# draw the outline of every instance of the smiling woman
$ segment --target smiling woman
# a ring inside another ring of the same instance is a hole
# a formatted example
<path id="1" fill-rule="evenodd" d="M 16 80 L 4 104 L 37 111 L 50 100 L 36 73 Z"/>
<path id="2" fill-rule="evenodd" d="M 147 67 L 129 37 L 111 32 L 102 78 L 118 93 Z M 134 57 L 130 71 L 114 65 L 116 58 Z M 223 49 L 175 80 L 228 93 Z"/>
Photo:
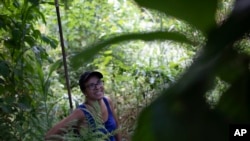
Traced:
<path id="1" fill-rule="evenodd" d="M 46 140 L 54 140 L 56 136 L 54 135 L 64 135 L 68 131 L 74 127 L 77 135 L 82 136 L 87 136 L 82 134 L 81 130 L 85 128 L 90 128 L 92 133 L 99 132 L 106 136 L 95 136 L 95 138 L 102 138 L 111 141 L 121 141 L 121 137 L 119 133 L 114 134 L 114 132 L 118 127 L 118 122 L 116 114 L 115 114 L 113 105 L 110 98 L 104 96 L 104 86 L 102 80 L 103 76 L 100 72 L 94 71 L 87 71 L 81 75 L 79 81 L 79 85 L 81 90 L 85 96 L 86 101 L 82 104 L 67 117 L 65 118 L 49 130 L 46 135 Z M 99 123 L 103 126 L 98 126 L 98 117 L 100 118 Z M 71 124 L 73 121 L 75 124 Z M 97 115 L 97 117 L 93 115 Z"/>

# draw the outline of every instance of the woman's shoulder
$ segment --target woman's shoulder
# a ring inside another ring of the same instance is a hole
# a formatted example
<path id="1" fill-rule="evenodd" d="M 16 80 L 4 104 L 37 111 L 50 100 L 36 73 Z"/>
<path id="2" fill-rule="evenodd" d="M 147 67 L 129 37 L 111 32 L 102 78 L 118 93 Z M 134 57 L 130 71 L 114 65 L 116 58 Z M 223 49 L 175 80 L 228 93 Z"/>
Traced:
<path id="1" fill-rule="evenodd" d="M 81 109 L 80 108 L 76 108 L 71 114 L 72 118 L 81 120 L 81 118 L 82 120 L 85 116 Z"/>

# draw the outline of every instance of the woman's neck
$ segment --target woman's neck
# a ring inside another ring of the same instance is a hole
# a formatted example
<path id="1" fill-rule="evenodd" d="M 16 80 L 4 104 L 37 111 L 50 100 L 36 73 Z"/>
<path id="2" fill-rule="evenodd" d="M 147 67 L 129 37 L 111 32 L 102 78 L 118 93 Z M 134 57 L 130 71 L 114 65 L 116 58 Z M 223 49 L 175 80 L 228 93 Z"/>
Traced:
<path id="1" fill-rule="evenodd" d="M 101 105 L 102 99 L 98 100 L 92 100 L 86 99 L 85 104 L 90 105 L 88 106 L 92 106 L 96 104 L 97 102 L 100 106 Z"/>

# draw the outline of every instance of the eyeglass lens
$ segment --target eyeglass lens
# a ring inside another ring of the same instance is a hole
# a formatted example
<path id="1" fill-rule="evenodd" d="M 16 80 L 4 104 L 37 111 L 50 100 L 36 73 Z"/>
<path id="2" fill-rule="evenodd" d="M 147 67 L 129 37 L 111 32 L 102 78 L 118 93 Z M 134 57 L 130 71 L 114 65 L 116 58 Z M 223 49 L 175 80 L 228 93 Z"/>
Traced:
<path id="1" fill-rule="evenodd" d="M 99 80 L 96 84 L 92 83 L 87 86 L 89 89 L 94 89 L 98 86 L 102 86 L 103 85 L 103 81 Z"/>

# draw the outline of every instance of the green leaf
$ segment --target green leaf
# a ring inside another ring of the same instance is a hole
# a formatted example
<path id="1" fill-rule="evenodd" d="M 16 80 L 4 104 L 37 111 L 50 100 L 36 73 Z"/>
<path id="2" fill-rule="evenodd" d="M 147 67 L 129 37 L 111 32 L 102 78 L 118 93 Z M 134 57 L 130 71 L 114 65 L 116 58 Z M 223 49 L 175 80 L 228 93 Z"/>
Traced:
<path id="1" fill-rule="evenodd" d="M 233 123 L 246 123 L 249 121 L 250 117 L 250 98 L 249 96 L 250 92 L 249 85 L 250 87 L 249 58 L 248 56 L 238 55 L 237 57 L 227 56 L 230 61 L 229 63 L 223 63 L 226 65 L 222 67 L 222 69 L 220 73 L 219 71 L 221 79 L 225 80 L 231 84 L 229 89 L 222 95 L 216 108 L 217 109 L 222 113 L 228 116 L 228 119 L 230 119 L 232 124 Z M 231 58 L 235 58 L 232 61 Z"/>
<path id="2" fill-rule="evenodd" d="M 0 75 L 1 75 L 6 78 L 9 74 L 10 72 L 9 67 L 6 61 L 0 61 Z"/>
<path id="3" fill-rule="evenodd" d="M 43 23 L 47 24 L 46 23 L 46 22 L 44 14 L 42 13 L 41 12 L 38 8 L 34 8 L 33 11 L 37 13 L 42 19 Z"/>
<path id="4" fill-rule="evenodd" d="M 36 38 L 36 39 L 41 37 L 42 36 L 40 31 L 38 30 L 33 30 L 32 36 Z"/>
<path id="5" fill-rule="evenodd" d="M 249 88 L 249 59 L 247 59 L 245 69 L 245 74 L 236 79 L 238 74 L 241 74 L 242 70 L 237 72 L 234 77 L 230 78 L 224 77 L 229 81 L 235 80 L 230 91 L 222 96 L 222 100 L 219 106 L 221 111 L 211 109 L 205 101 L 203 96 L 211 87 L 216 75 L 216 70 L 226 62 L 226 64 L 231 64 L 226 61 L 231 61 L 230 57 L 233 57 L 228 54 L 228 47 L 245 34 L 243 33 L 248 33 L 250 20 L 249 17 L 250 10 L 244 11 L 243 17 L 241 14 L 230 17 L 217 30 L 210 35 L 204 50 L 179 80 L 175 84 L 170 87 L 149 106 L 144 111 L 139 119 L 140 123 L 152 124 L 152 126 L 140 125 L 134 138 L 135 141 L 141 141 L 139 140 L 147 141 L 147 139 L 139 136 L 137 134 L 145 129 L 143 128 L 152 128 L 146 130 L 144 134 L 148 134 L 152 132 L 157 141 L 159 140 L 178 141 L 186 140 L 197 141 L 203 140 L 204 141 L 215 141 L 228 140 L 228 123 L 230 123 L 228 119 L 230 118 L 236 121 L 242 121 L 249 122 Z M 240 63 L 236 60 L 230 63 Z M 231 112 L 232 109 L 234 114 L 227 114 Z M 147 118 L 148 114 L 150 114 L 151 118 Z M 238 102 L 242 103 L 235 106 Z M 234 66 L 242 66 L 240 65 L 231 65 Z"/>
<path id="6" fill-rule="evenodd" d="M 62 59 L 58 60 L 50 66 L 48 77 L 50 77 L 53 72 L 61 66 L 62 66 L 62 60 L 60 60 Z"/>
<path id="7" fill-rule="evenodd" d="M 179 42 L 184 43 L 192 44 L 193 43 L 189 40 L 183 35 L 179 33 L 174 32 L 156 31 L 157 32 L 141 33 L 135 33 L 120 35 L 112 37 L 102 42 L 98 42 L 97 44 L 92 45 L 88 47 L 82 51 L 78 53 L 77 53 L 71 58 L 71 62 L 73 62 L 73 67 L 75 68 L 80 67 L 80 66 L 83 62 L 87 62 L 92 58 L 93 58 L 95 54 L 96 54 L 104 48 L 109 45 L 125 41 L 136 40 L 152 41 L 157 40 L 170 40 Z"/>
<path id="8" fill-rule="evenodd" d="M 184 20 L 193 25 L 199 29 L 204 33 L 208 33 L 206 32 L 216 25 L 215 18 L 216 11 L 217 5 L 217 0 L 135 0 L 139 5 L 148 8 L 157 10 L 163 12 L 176 18 Z"/>
<path id="9" fill-rule="evenodd" d="M 135 141 L 154 141 L 156 140 L 154 135 L 153 134 L 152 130 L 151 132 L 152 126 L 152 122 L 149 121 L 152 121 L 152 115 L 151 111 L 153 110 L 144 109 L 143 114 L 143 116 L 141 116 L 139 121 L 138 122 L 138 126 L 135 131 L 136 134 L 134 134 L 133 139 Z M 147 122 L 147 124 L 144 123 Z"/>
<path id="10" fill-rule="evenodd" d="M 41 40 L 48 44 L 51 44 L 49 45 L 53 48 L 56 48 L 58 44 L 58 41 L 50 37 L 44 35 L 43 34 L 41 39 L 43 39 Z"/>
<path id="11" fill-rule="evenodd" d="M 30 46 L 34 46 L 36 43 L 35 39 L 31 36 L 25 36 L 25 42 L 27 42 Z"/>
<path id="12" fill-rule="evenodd" d="M 14 0 L 13 5 L 14 7 L 19 8 L 20 8 L 20 2 L 16 0 Z"/>
<path id="13" fill-rule="evenodd" d="M 12 35 L 13 39 L 18 41 L 18 39 L 19 41 L 22 36 L 22 33 L 19 28 L 14 28 L 12 31 Z"/>
<path id="14" fill-rule="evenodd" d="M 250 108 L 249 110 L 250 104 L 249 105 L 250 101 L 249 95 L 250 91 L 249 92 L 250 79 L 249 75 L 245 75 L 244 77 L 239 77 L 239 79 L 233 83 L 229 89 L 223 94 L 216 108 L 218 111 L 227 116 L 231 123 L 245 123 L 249 122 L 250 116 Z"/>
<path id="15" fill-rule="evenodd" d="M 165 97 L 161 96 L 148 107 L 144 109 L 140 116 L 137 129 L 133 137 L 134 141 L 179 141 L 201 141 L 199 140 L 208 141 L 212 141 L 210 140 L 217 141 L 226 140 L 227 131 L 227 127 L 225 123 L 221 121 L 218 115 L 209 111 L 201 110 L 198 106 L 194 108 L 189 107 L 188 103 L 185 102 L 185 99 L 169 97 Z"/>

